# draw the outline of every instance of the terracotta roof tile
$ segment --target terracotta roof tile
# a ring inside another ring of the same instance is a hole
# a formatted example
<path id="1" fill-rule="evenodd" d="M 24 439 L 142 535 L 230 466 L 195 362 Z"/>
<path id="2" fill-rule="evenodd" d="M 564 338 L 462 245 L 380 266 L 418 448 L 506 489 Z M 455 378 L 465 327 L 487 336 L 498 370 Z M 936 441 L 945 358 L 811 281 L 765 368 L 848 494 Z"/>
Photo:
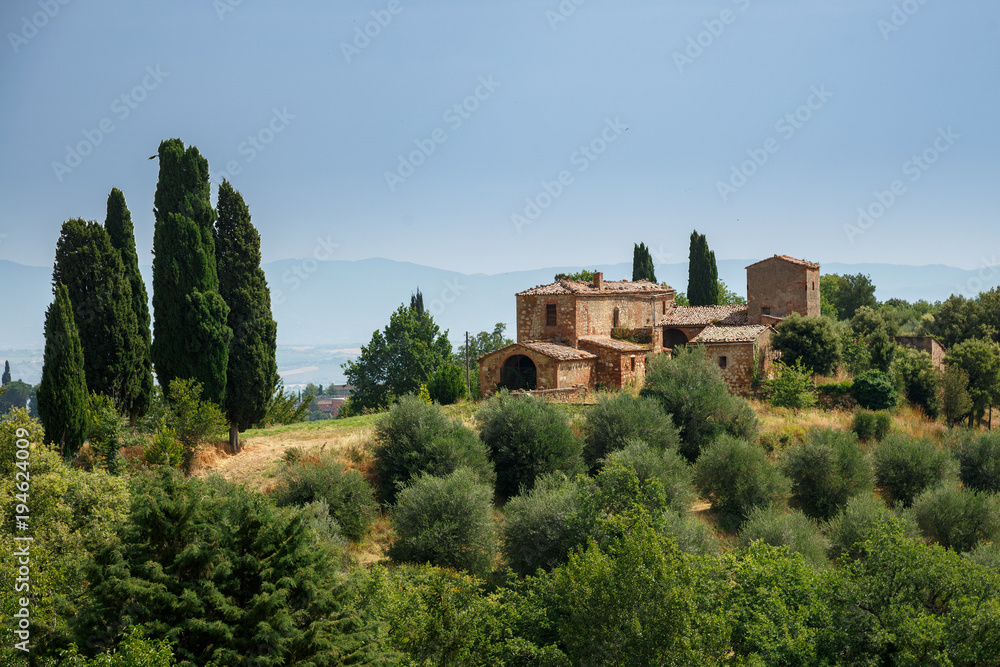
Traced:
<path id="1" fill-rule="evenodd" d="M 643 280 L 639 281 L 603 281 L 603 287 L 600 291 L 591 283 L 567 280 L 562 280 L 550 284 L 537 286 L 518 293 L 518 295 L 544 295 L 569 294 L 590 295 L 613 294 L 630 294 L 635 293 L 648 294 L 671 293 L 675 291 L 673 288 Z"/>
<path id="2" fill-rule="evenodd" d="M 579 339 L 581 343 L 586 342 L 596 346 L 611 349 L 622 352 L 648 352 L 649 348 L 644 346 L 625 341 L 610 338 L 596 337 L 582 337 Z"/>
<path id="3" fill-rule="evenodd" d="M 742 326 L 711 326 L 707 328 L 689 342 L 692 343 L 712 343 L 735 342 L 747 342 L 755 340 L 767 327 L 763 325 L 744 325 Z"/>
<path id="4" fill-rule="evenodd" d="M 580 360 L 597 358 L 594 354 L 586 351 L 567 346 L 545 341 L 528 341 L 513 344 L 519 345 L 554 359 L 563 360 Z"/>
<path id="5" fill-rule="evenodd" d="M 690 307 L 676 307 L 662 316 L 660 324 L 666 326 L 708 326 L 713 324 L 733 326 L 744 325 L 748 323 L 747 312 L 747 307 L 744 303 L 723 305 Z"/>
<path id="6" fill-rule="evenodd" d="M 779 255 L 775 254 L 774 256 L 754 263 L 746 267 L 747 268 L 760 264 L 778 259 L 794 264 L 806 267 L 812 269 L 820 269 L 820 264 L 804 260 L 795 258 L 785 255 Z"/>

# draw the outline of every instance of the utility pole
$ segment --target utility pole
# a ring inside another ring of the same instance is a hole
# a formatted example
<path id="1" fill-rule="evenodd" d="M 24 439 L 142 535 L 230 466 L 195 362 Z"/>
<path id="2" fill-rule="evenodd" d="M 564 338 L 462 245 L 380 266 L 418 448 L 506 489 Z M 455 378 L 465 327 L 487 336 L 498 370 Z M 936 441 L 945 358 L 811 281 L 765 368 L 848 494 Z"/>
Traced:
<path id="1" fill-rule="evenodd" d="M 469 336 L 468 330 L 465 334 L 466 339 L 465 346 L 466 367 L 467 377 L 467 396 L 471 397 L 471 387 L 470 364 Z"/>

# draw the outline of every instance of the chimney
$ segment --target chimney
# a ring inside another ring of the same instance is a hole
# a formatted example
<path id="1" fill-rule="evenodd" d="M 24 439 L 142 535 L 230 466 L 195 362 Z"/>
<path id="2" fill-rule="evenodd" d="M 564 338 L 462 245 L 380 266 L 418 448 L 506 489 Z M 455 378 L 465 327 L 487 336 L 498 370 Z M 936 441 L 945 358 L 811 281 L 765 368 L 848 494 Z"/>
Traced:
<path id="1" fill-rule="evenodd" d="M 594 272 L 594 285 L 597 290 L 603 290 L 603 272 Z"/>

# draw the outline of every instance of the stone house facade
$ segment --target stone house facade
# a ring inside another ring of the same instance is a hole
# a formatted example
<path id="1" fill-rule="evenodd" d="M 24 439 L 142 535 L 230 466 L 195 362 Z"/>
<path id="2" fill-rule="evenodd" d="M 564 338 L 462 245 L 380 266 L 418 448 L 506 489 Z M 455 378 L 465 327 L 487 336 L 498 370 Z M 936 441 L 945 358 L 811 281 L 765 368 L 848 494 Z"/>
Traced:
<path id="1" fill-rule="evenodd" d="M 767 374 L 774 357 L 770 344 L 773 325 L 792 312 L 819 315 L 819 264 L 777 255 L 747 267 L 748 304 L 695 307 L 677 307 L 673 288 L 644 281 L 605 281 L 599 272 L 591 283 L 563 280 L 517 293 L 517 343 L 480 357 L 480 385 L 484 397 L 501 388 L 528 391 L 592 391 L 598 388 L 615 389 L 643 381 L 647 354 L 670 353 L 677 345 L 699 344 L 719 366 L 733 393 L 749 394 L 754 376 Z"/>

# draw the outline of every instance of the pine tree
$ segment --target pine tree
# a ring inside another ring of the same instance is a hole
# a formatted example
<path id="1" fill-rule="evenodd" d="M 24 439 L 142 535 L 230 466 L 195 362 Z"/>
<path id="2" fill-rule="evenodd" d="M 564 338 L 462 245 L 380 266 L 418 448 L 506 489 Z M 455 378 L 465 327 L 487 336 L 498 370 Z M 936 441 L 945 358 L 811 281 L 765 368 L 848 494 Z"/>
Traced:
<path id="1" fill-rule="evenodd" d="M 202 385 L 205 399 L 220 403 L 225 398 L 228 345 L 233 333 L 227 324 L 229 309 L 219 292 L 212 223 L 216 212 L 211 208 L 208 163 L 195 147 L 186 148 L 178 138 L 161 142 L 158 153 L 160 168 L 154 203 L 155 218 L 153 280 L 154 327 L 151 354 L 158 381 L 167 395 L 170 381 L 176 378 L 194 379 Z"/>
<path id="2" fill-rule="evenodd" d="M 108 197 L 105 227 L 113 247 L 117 250 L 122 261 L 125 274 L 131 289 L 131 308 L 135 323 L 133 334 L 125 341 L 126 353 L 129 363 L 123 383 L 123 393 L 120 398 L 124 412 L 128 414 L 133 424 L 137 418 L 145 414 L 150 404 L 153 386 L 152 364 L 150 354 L 151 338 L 147 291 L 139 267 L 131 215 L 122 192 L 115 187 Z"/>
<path id="3" fill-rule="evenodd" d="M 645 280 L 656 283 L 654 265 L 649 250 L 644 243 L 635 244 L 633 259 L 633 272 L 632 281 Z"/>
<path id="4" fill-rule="evenodd" d="M 691 306 L 715 305 L 719 303 L 719 294 L 718 275 L 714 252 L 710 251 L 707 242 L 706 236 L 693 230 L 690 240 L 689 261 L 689 279 L 687 295 Z"/>
<path id="5" fill-rule="evenodd" d="M 411 310 L 415 311 L 418 317 L 422 317 L 425 312 L 423 300 L 423 295 L 418 287 L 415 294 L 411 294 L 411 299 L 410 306 Z"/>
<path id="6" fill-rule="evenodd" d="M 64 455 L 72 457 L 83 443 L 86 436 L 86 411 L 88 403 L 88 395 L 84 369 L 84 358 L 80 339 L 75 322 L 68 289 L 65 285 L 57 285 L 54 302 L 47 311 L 45 326 L 45 345 L 41 383 L 37 392 L 38 411 L 45 430 L 46 442 L 59 444 Z"/>
<path id="7" fill-rule="evenodd" d="M 218 190 L 218 219 L 215 226 L 215 244 L 220 293 L 229 307 L 228 325 L 234 333 L 229 348 L 226 393 L 222 406 L 230 423 L 230 444 L 235 451 L 239 450 L 238 433 L 264 418 L 271 396 L 271 390 L 277 378 L 276 349 L 276 325 L 270 308 L 270 294 L 264 273 L 261 268 L 260 238 L 242 196 L 225 179 Z"/>
<path id="8" fill-rule="evenodd" d="M 3 386 L 8 386 L 11 382 L 11 374 L 10 370 L 9 361 L 5 361 L 5 366 L 1 381 Z"/>
<path id="9" fill-rule="evenodd" d="M 112 245 L 107 231 L 99 223 L 73 219 L 64 223 L 57 245 L 53 273 L 53 287 L 65 285 L 73 308 L 74 318 L 83 352 L 85 377 L 89 391 L 103 394 L 115 399 L 120 408 L 125 408 L 127 397 L 137 392 L 129 384 L 133 377 L 135 363 L 129 343 L 136 334 L 137 324 L 133 310 L 131 289 L 120 255 Z"/>

